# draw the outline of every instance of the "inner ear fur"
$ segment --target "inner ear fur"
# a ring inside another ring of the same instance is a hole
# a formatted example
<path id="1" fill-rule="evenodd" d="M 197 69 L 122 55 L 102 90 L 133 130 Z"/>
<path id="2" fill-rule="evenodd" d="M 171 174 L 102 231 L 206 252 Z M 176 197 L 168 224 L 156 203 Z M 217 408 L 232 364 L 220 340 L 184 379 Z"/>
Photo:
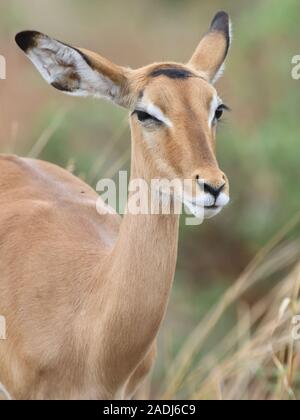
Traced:
<path id="1" fill-rule="evenodd" d="M 117 65 L 96 53 L 83 49 L 74 47 L 51 38 L 41 33 L 34 31 L 25 31 L 20 33 L 16 37 L 16 41 L 19 46 L 26 54 L 47 82 L 57 89 L 71 95 L 80 96 L 89 96 L 102 97 L 111 100 L 120 105 L 127 107 L 130 96 L 130 86 L 129 82 L 130 70 Z"/>

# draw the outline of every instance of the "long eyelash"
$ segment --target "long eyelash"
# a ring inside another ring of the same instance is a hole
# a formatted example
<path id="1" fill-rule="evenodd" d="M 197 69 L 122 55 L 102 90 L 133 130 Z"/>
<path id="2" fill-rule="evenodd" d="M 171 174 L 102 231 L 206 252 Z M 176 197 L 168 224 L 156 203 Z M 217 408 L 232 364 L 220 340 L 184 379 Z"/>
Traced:
<path id="1" fill-rule="evenodd" d="M 226 111 L 231 112 L 232 110 L 230 107 L 225 104 L 221 104 L 220 107 L 222 109 Z"/>

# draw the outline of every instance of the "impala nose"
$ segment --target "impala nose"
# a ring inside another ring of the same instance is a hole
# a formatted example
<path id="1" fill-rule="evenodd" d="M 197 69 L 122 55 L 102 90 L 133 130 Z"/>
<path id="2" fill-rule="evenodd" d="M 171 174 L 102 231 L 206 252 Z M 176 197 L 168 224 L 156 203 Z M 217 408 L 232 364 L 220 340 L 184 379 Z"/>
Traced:
<path id="1" fill-rule="evenodd" d="M 223 172 L 216 174 L 212 173 L 206 173 L 205 176 L 196 175 L 196 180 L 199 186 L 201 191 L 204 192 L 204 207 L 209 208 L 220 207 L 224 207 L 229 203 L 230 199 L 228 193 L 228 189 L 227 178 Z"/>
<path id="2" fill-rule="evenodd" d="M 225 187 L 225 183 L 224 183 L 220 186 L 215 186 L 209 183 L 204 183 L 204 192 L 207 193 L 211 194 L 215 199 L 216 200 L 217 200 L 220 194 L 224 188 Z"/>

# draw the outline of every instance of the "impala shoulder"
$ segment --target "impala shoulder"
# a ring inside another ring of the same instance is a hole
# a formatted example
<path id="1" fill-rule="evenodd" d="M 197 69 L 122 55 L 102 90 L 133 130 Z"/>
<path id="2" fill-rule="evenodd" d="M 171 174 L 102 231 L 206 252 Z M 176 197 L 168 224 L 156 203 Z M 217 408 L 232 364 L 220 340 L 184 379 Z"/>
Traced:
<path id="1" fill-rule="evenodd" d="M 14 165 L 15 166 L 22 166 L 24 163 L 24 159 L 12 154 L 0 154 L 0 167 L 2 170 L 2 167 Z"/>

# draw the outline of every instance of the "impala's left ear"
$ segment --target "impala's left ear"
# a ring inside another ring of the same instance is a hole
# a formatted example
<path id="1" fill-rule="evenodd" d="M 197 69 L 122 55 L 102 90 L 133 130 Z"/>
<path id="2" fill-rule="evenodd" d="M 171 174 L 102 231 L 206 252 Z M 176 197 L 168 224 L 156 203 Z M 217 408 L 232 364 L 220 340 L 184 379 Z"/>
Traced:
<path id="1" fill-rule="evenodd" d="M 221 76 L 224 62 L 231 44 L 231 21 L 226 11 L 217 13 L 212 22 L 209 30 L 200 42 L 196 50 L 188 64 L 196 70 L 203 73 L 211 83 L 215 83 L 217 79 Z"/>

